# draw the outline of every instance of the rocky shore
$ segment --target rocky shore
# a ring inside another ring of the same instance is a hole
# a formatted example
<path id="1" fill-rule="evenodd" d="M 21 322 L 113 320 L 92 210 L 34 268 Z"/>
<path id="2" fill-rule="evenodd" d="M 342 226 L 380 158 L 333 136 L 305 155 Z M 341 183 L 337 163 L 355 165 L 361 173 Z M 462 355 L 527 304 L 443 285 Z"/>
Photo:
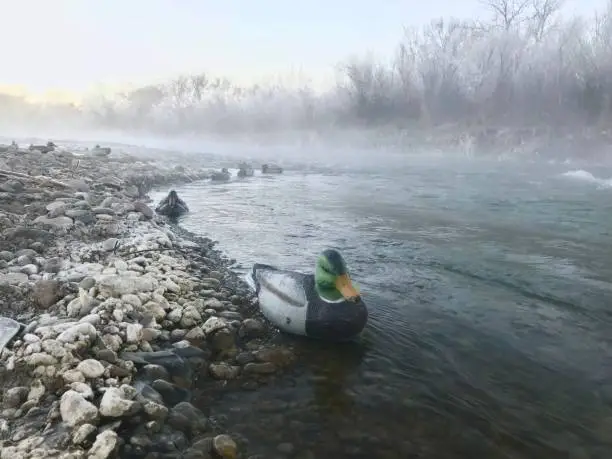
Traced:
<path id="1" fill-rule="evenodd" d="M 68 151 L 41 152 L 7 147 L 0 149 L 0 316 L 22 323 L 22 331 L 0 351 L 0 459 L 41 458 L 227 458 L 248 457 L 244 439 L 232 438 L 230 426 L 222 426 L 207 417 L 206 408 L 194 406 L 194 390 L 235 381 L 238 385 L 255 387 L 293 362 L 291 350 L 268 344 L 269 327 L 255 316 L 249 288 L 229 269 L 229 262 L 215 247 L 213 241 L 184 232 L 161 219 L 149 208 L 147 193 L 153 186 L 207 178 L 208 171 L 187 165 L 162 167 L 128 155 L 114 153 L 107 157 L 80 157 Z"/>

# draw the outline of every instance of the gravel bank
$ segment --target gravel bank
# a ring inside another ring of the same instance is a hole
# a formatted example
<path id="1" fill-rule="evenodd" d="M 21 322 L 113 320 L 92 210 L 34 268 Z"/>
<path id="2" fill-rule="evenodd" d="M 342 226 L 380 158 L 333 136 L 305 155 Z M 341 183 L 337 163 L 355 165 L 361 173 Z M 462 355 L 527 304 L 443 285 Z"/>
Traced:
<path id="1" fill-rule="evenodd" d="M 293 362 L 291 350 L 266 344 L 271 330 L 255 316 L 250 290 L 228 269 L 229 263 L 208 239 L 197 237 L 167 224 L 150 209 L 146 193 L 152 186 L 204 179 L 210 172 L 187 164 L 164 168 L 124 154 L 105 157 L 79 157 L 67 151 L 41 152 L 0 147 L 0 315 L 20 321 L 25 329 L 0 352 L 0 458 L 227 458 L 248 457 L 244 439 L 232 438 L 230 426 L 221 426 L 192 404 L 193 389 L 235 381 L 238 385 L 255 387 Z"/>

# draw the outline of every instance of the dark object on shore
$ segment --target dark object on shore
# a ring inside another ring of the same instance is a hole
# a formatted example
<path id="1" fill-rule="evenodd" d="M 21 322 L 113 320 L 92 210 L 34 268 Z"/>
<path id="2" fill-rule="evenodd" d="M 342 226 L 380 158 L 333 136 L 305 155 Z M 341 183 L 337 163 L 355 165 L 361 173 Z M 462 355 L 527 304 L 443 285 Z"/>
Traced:
<path id="1" fill-rule="evenodd" d="M 52 141 L 48 141 L 46 145 L 34 145 L 32 143 L 29 147 L 29 151 L 37 150 L 41 152 L 42 153 L 47 153 L 53 151 L 54 151 L 57 146 Z"/>
<path id="2" fill-rule="evenodd" d="M 254 175 L 254 170 L 252 166 L 245 162 L 243 162 L 238 165 L 239 170 L 237 174 L 237 176 L 242 178 L 245 177 L 250 177 Z"/>
<path id="3" fill-rule="evenodd" d="M 263 164 L 261 168 L 262 173 L 267 174 L 280 174 L 283 172 L 283 168 L 277 165 L 273 164 Z"/>
<path id="4" fill-rule="evenodd" d="M 266 264 L 254 264 L 251 276 L 263 315 L 273 324 L 284 332 L 332 341 L 347 341 L 359 335 L 366 325 L 368 318 L 367 308 L 360 295 L 353 285 L 343 258 L 337 250 L 329 249 L 322 252 L 317 261 L 314 275 L 280 269 Z"/>
<path id="5" fill-rule="evenodd" d="M 212 181 L 221 182 L 230 180 L 231 175 L 227 168 L 221 168 L 223 169 L 219 172 L 217 171 L 212 173 L 211 178 Z"/>
<path id="6" fill-rule="evenodd" d="M 110 147 L 100 147 L 100 145 L 96 145 L 91 151 L 91 156 L 104 157 L 110 155 L 111 151 L 112 151 Z"/>
<path id="7" fill-rule="evenodd" d="M 172 218 L 176 218 L 181 216 L 190 211 L 185 202 L 179 198 L 175 190 L 171 190 L 166 198 L 161 201 L 155 209 L 158 214 L 166 216 Z"/>

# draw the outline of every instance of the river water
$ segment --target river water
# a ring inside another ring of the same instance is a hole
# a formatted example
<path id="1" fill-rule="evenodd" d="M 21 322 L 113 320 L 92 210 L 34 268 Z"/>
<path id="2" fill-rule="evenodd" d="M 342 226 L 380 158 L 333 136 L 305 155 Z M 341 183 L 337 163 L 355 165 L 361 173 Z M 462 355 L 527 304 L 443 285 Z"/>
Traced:
<path id="1" fill-rule="evenodd" d="M 254 262 L 272 263 L 286 268 L 311 271 L 318 252 L 332 246 L 342 251 L 370 309 L 370 321 L 359 342 L 338 346 L 284 336 L 277 338 L 295 346 L 300 357 L 297 369 L 259 390 L 218 394 L 205 409 L 249 443 L 248 450 L 263 457 L 340 458 L 612 458 L 612 184 L 612 168 L 562 163 L 432 158 L 388 161 L 374 157 L 366 165 L 334 160 L 300 168 L 289 165 L 283 175 L 234 179 L 226 184 L 194 183 L 176 189 L 193 211 L 180 222 L 185 228 L 218 239 L 221 248 L 245 270 Z"/>

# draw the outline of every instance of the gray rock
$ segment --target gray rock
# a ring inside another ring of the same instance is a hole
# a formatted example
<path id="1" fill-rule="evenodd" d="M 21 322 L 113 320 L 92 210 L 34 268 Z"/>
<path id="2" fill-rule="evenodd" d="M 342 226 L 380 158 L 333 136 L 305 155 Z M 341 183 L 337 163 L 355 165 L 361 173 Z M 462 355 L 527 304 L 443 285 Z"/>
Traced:
<path id="1" fill-rule="evenodd" d="M 54 257 L 49 259 L 43 263 L 42 267 L 42 271 L 44 272 L 51 273 L 57 273 L 61 271 L 63 263 L 62 259 L 58 257 Z"/>
<path id="2" fill-rule="evenodd" d="M 117 214 L 116 213 L 113 209 L 104 207 L 94 207 L 90 210 L 96 215 L 109 215 L 113 216 Z"/>
<path id="3" fill-rule="evenodd" d="M 17 272 L 9 272 L 11 273 L 1 274 L 0 272 L 0 285 L 16 285 L 28 282 L 28 275 L 23 273 Z"/>
<path id="4" fill-rule="evenodd" d="M 69 180 L 65 182 L 66 184 L 75 190 L 82 192 L 87 192 L 91 189 L 90 188 L 84 180 L 78 179 L 72 179 L 74 180 Z"/>
<path id="5" fill-rule="evenodd" d="M 7 389 L 5 391 L 3 394 L 3 408 L 17 408 L 27 399 L 29 390 L 27 387 L 20 386 Z"/>
<path id="6" fill-rule="evenodd" d="M 87 291 L 88 291 L 95 286 L 95 279 L 92 277 L 85 277 L 79 284 L 79 288 L 81 288 Z"/>
<path id="7" fill-rule="evenodd" d="M 205 432 L 207 427 L 208 421 L 204 413 L 190 403 L 188 402 L 182 402 L 175 405 L 171 410 L 166 422 L 177 430 L 195 435 Z"/>
<path id="8" fill-rule="evenodd" d="M 112 275 L 102 275 L 96 279 L 97 286 L 101 294 L 110 297 L 121 297 L 122 295 L 143 292 L 150 292 L 155 290 L 158 286 L 158 281 L 153 277 L 148 275 L 140 276 Z"/>
<path id="9" fill-rule="evenodd" d="M 118 247 L 119 239 L 115 238 L 110 238 L 105 240 L 102 244 L 103 249 L 108 252 L 115 250 Z"/>
<path id="10" fill-rule="evenodd" d="M 243 321 L 239 331 L 239 336 L 243 338 L 257 338 L 263 336 L 266 332 L 266 328 L 264 324 L 260 321 L 252 318 L 248 318 Z"/>
<path id="11" fill-rule="evenodd" d="M 152 219 L 153 218 L 155 214 L 153 210 L 147 205 L 144 203 L 140 201 L 136 201 L 135 203 L 134 201 L 134 210 L 140 213 L 145 216 L 144 217 L 148 219 Z"/>
<path id="12" fill-rule="evenodd" d="M 240 372 L 240 367 L 230 365 L 226 363 L 211 363 L 209 366 L 209 371 L 212 377 L 216 379 L 223 380 L 229 380 L 236 379 Z"/>
<path id="13" fill-rule="evenodd" d="M 61 201 L 56 201 L 47 205 L 46 208 L 47 209 L 49 218 L 55 218 L 63 215 L 66 210 L 66 206 L 65 202 Z"/>
<path id="14" fill-rule="evenodd" d="M 44 216 L 38 216 L 34 221 L 34 223 L 49 227 L 53 230 L 60 231 L 65 231 L 72 227 L 74 223 L 72 219 L 66 216 L 62 216 L 51 218 Z"/>
<path id="15" fill-rule="evenodd" d="M 61 297 L 60 285 L 58 281 L 54 280 L 39 280 L 34 285 L 32 293 L 32 300 L 39 308 L 47 309 L 58 301 Z"/>

